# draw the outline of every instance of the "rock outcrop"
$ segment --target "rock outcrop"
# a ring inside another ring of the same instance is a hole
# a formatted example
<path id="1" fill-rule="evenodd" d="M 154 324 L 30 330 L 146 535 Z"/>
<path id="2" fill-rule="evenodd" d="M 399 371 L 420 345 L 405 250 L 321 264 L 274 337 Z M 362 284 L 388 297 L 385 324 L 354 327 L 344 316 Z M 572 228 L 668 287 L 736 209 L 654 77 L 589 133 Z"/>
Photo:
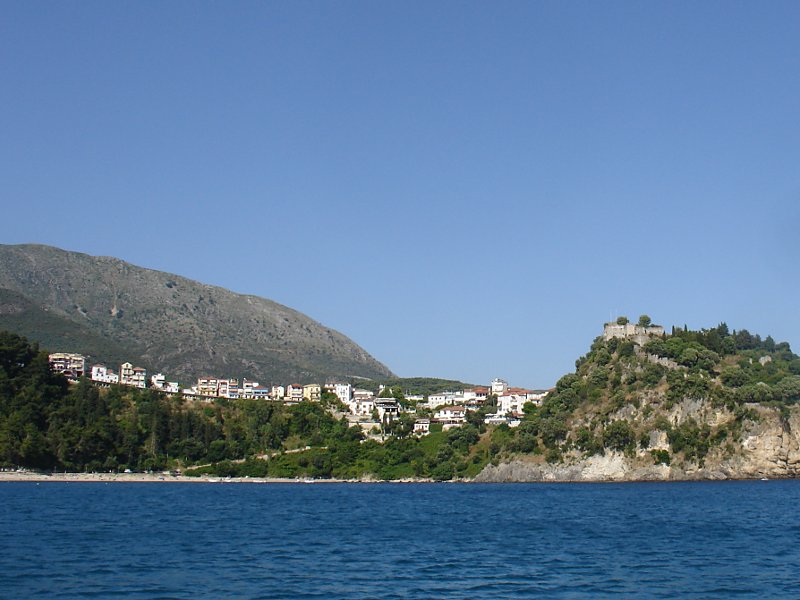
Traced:
<path id="1" fill-rule="evenodd" d="M 714 447 L 702 461 L 675 461 L 669 465 L 654 463 L 650 450 L 665 448 L 668 444 L 665 433 L 658 431 L 651 432 L 648 449 L 638 448 L 634 454 L 606 451 L 604 455 L 582 456 L 576 453 L 566 456 L 562 462 L 551 464 L 530 456 L 486 467 L 474 480 L 480 482 L 582 482 L 706 480 L 776 478 L 800 478 L 800 407 L 782 413 L 781 409 L 754 404 L 748 407 L 755 412 L 755 419 L 749 419 L 743 424 L 739 446 Z M 731 413 L 724 409 L 714 409 L 705 401 L 687 400 L 674 407 L 670 414 L 675 423 L 690 418 L 711 425 L 718 425 L 732 419 Z"/>

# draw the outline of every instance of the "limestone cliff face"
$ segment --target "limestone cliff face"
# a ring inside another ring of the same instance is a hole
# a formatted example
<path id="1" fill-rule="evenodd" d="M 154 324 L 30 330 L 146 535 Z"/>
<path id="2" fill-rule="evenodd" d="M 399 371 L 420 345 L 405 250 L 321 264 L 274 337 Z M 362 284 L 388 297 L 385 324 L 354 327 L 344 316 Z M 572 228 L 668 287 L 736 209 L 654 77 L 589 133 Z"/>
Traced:
<path id="1" fill-rule="evenodd" d="M 779 409 L 753 404 L 747 407 L 755 410 L 756 418 L 744 421 L 739 443 L 713 447 L 702 462 L 683 461 L 678 454 L 669 465 L 655 464 L 649 450 L 669 448 L 669 443 L 664 432 L 656 431 L 651 432 L 649 448 L 645 449 L 637 448 L 634 455 L 606 451 L 604 455 L 585 457 L 575 453 L 566 456 L 563 462 L 549 465 L 538 456 L 522 457 L 513 461 L 487 466 L 474 480 L 481 482 L 571 482 L 701 480 L 780 478 L 800 477 L 800 407 L 794 407 L 783 415 Z M 714 409 L 706 401 L 686 400 L 669 411 L 668 418 L 676 425 L 688 418 L 711 425 L 725 424 L 734 416 L 726 409 Z"/>

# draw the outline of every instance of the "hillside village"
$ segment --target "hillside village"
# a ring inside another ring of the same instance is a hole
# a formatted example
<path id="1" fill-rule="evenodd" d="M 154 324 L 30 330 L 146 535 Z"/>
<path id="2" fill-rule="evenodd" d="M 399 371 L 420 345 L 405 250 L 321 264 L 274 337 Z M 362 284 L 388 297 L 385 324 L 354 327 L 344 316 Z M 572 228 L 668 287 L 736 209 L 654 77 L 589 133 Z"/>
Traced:
<path id="1" fill-rule="evenodd" d="M 635 324 L 623 317 L 605 325 L 587 353 L 576 361 L 576 370 L 561 377 L 551 391 L 516 388 L 498 377 L 485 386 L 422 378 L 373 380 L 355 379 L 268 385 L 246 379 L 201 377 L 188 387 L 127 362 L 114 369 L 100 363 L 87 367 L 86 355 L 54 352 L 39 368 L 63 373 L 75 386 L 58 377 L 52 386 L 62 386 L 62 403 L 42 404 L 39 411 L 49 411 L 40 447 L 49 462 L 63 468 L 158 468 L 175 463 L 194 469 L 192 473 L 287 477 L 379 478 L 389 480 L 416 477 L 444 480 L 462 478 L 492 481 L 712 478 L 796 475 L 800 459 L 796 431 L 800 431 L 800 360 L 787 343 L 728 328 L 726 324 L 696 331 L 673 327 L 670 334 L 643 314 Z M 25 459 L 24 432 L 14 434 L 20 443 L 6 451 L 6 464 L 45 464 L 44 459 Z M 79 415 L 90 415 L 82 426 L 72 424 Z M 98 446 L 103 451 L 87 456 L 84 449 Z M 98 387 L 111 388 L 100 395 Z"/>
<path id="2" fill-rule="evenodd" d="M 514 428 L 521 423 L 525 403 L 539 405 L 550 390 L 533 390 L 510 386 L 506 380 L 496 378 L 488 386 L 426 395 L 406 393 L 399 397 L 381 384 L 377 394 L 341 381 L 266 386 L 252 380 L 207 376 L 198 378 L 195 384 L 183 389 L 178 382 L 168 381 L 162 373 L 153 374 L 148 380 L 146 369 L 134 366 L 128 362 L 121 364 L 118 373 L 104 364 L 96 364 L 87 369 L 87 358 L 81 354 L 59 352 L 48 355 L 51 368 L 73 381 L 86 377 L 99 386 L 120 385 L 152 390 L 204 402 L 211 402 L 218 399 L 250 399 L 295 404 L 305 401 L 320 402 L 325 393 L 333 395 L 347 411 L 344 415 L 350 423 L 368 432 L 394 420 L 404 413 L 415 416 L 413 432 L 420 436 L 430 432 L 432 424 L 440 424 L 444 431 L 467 423 L 467 415 L 493 405 L 494 412 L 484 412 L 484 423 L 497 425 L 504 424 Z"/>
<path id="3" fill-rule="evenodd" d="M 148 381 L 146 369 L 134 366 L 128 362 L 122 364 L 117 372 L 103 364 L 95 364 L 87 371 L 86 356 L 79 354 L 58 352 L 49 355 L 51 368 L 73 380 L 86 376 L 98 385 L 118 385 L 152 389 L 171 395 L 180 394 L 186 398 L 209 402 L 219 399 L 253 399 L 294 404 L 304 401 L 319 402 L 325 392 L 332 394 L 348 411 L 347 417 L 351 425 L 357 425 L 366 431 L 393 420 L 403 413 L 414 415 L 422 413 L 414 422 L 414 434 L 427 434 L 432 424 L 441 424 L 444 431 L 467 423 L 467 413 L 483 409 L 489 403 L 495 406 L 494 412 L 485 412 L 484 420 L 485 424 L 518 426 L 524 414 L 524 405 L 528 402 L 538 407 L 550 389 L 533 390 L 511 386 L 503 379 L 494 379 L 489 386 L 424 395 L 403 392 L 402 398 L 397 398 L 381 385 L 377 394 L 341 381 L 279 385 L 266 385 L 246 379 L 204 376 L 197 379 L 196 384 L 183 389 L 178 382 L 168 381 L 162 373 L 153 374 Z M 661 325 L 634 324 L 622 319 L 604 325 L 603 339 L 624 338 L 643 346 L 650 338 L 664 335 L 664 329 Z"/>

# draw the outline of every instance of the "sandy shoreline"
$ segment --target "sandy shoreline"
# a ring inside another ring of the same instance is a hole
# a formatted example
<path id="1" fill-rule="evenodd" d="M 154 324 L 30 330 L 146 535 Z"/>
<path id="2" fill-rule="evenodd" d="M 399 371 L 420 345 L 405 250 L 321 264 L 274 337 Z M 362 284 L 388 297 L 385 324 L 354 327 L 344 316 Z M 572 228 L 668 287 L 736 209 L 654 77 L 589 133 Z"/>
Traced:
<path id="1" fill-rule="evenodd" d="M 474 480 L 458 479 L 440 482 L 429 479 L 416 479 L 382 480 L 369 478 L 363 479 L 313 479 L 291 478 L 220 477 L 206 475 L 197 477 L 159 473 L 42 473 L 26 471 L 0 471 L 0 485 L 4 482 L 52 482 L 89 483 L 94 482 L 115 483 L 212 483 L 273 484 L 323 484 L 327 483 L 346 484 L 385 483 L 399 484 L 420 483 L 448 483 L 452 484 L 489 483 L 511 484 L 518 483 L 559 484 L 577 484 L 582 483 L 605 484 L 636 483 L 663 483 L 717 481 L 754 481 L 767 479 L 754 477 L 730 478 L 724 480 L 714 479 L 691 479 L 687 478 L 654 480 L 635 479 L 627 480 L 572 480 L 562 479 L 527 481 L 478 482 Z M 771 480 L 794 479 L 775 477 Z"/>
<path id="2" fill-rule="evenodd" d="M 199 476 L 193 477 L 160 473 L 41 473 L 25 471 L 7 471 L 0 473 L 0 482 L 77 482 L 134 483 L 288 483 L 295 484 L 318 483 L 375 483 L 380 481 L 372 480 L 311 479 L 264 478 Z M 423 479 L 407 480 L 392 481 L 392 483 L 418 483 L 431 481 Z"/>

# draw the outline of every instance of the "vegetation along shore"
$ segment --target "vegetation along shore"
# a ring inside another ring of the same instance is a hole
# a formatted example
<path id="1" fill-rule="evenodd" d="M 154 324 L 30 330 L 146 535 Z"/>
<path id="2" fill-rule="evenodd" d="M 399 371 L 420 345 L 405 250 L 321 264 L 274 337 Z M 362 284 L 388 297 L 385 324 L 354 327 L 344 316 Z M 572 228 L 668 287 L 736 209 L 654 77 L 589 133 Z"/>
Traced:
<path id="1" fill-rule="evenodd" d="M 668 333 L 643 315 L 637 324 L 623 319 L 606 325 L 589 350 L 543 399 L 524 404 L 518 422 L 492 423 L 491 415 L 497 411 L 497 398 L 489 394 L 485 404 L 467 412 L 464 422 L 445 431 L 433 424 L 425 435 L 413 433 L 418 401 L 404 398 L 417 390 L 390 389 L 402 408 L 376 436 L 350 425 L 334 397 L 288 404 L 257 399 L 221 399 L 202 401 L 160 391 L 113 386 L 101 389 L 85 378 L 73 384 L 49 368 L 47 353 L 14 333 L 0 333 L 0 467 L 16 470 L 21 467 L 55 475 L 0 473 L 0 481 L 12 479 L 128 481 L 167 481 L 237 479 L 253 481 L 320 480 L 618 481 L 797 477 L 800 470 L 800 359 L 787 344 L 722 325 L 698 331 L 673 327 Z"/>

